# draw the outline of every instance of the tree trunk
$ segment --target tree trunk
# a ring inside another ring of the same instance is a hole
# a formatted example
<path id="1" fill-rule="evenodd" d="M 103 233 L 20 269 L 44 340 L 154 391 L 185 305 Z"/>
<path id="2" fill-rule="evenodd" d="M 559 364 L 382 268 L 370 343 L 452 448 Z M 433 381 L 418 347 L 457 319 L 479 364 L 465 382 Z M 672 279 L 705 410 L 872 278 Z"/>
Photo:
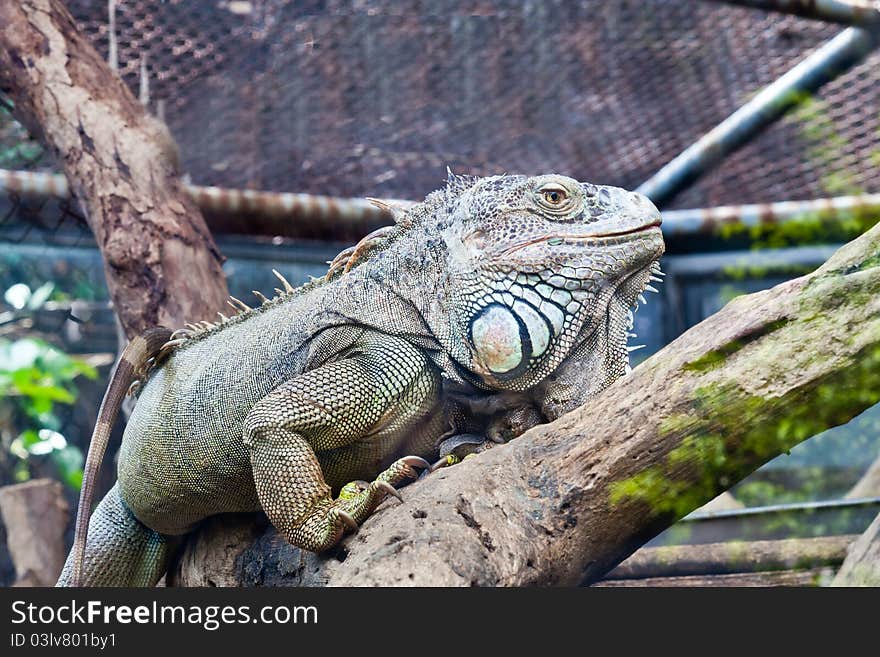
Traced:
<path id="1" fill-rule="evenodd" d="M 840 250 L 816 272 L 759 293 L 738 298 L 663 349 L 598 396 L 553 423 L 536 427 L 517 439 L 419 481 L 402 491 L 405 502 L 387 501 L 338 552 L 318 557 L 301 553 L 279 538 L 269 525 L 254 525 L 253 518 L 215 519 L 192 538 L 171 580 L 179 584 L 482 585 L 574 584 L 596 582 L 643 543 L 777 455 L 819 431 L 844 423 L 880 399 L 880 225 Z"/>
<path id="2" fill-rule="evenodd" d="M 64 536 L 67 525 L 69 508 L 60 483 L 49 479 L 39 479 L 0 488 L 0 517 L 6 529 L 8 548 L 16 570 L 16 586 L 52 586 L 60 574 L 66 554 Z"/>
<path id="3" fill-rule="evenodd" d="M 111 298 L 128 338 L 151 326 L 180 327 L 186 322 L 212 318 L 224 305 L 227 293 L 221 256 L 194 202 L 184 192 L 177 175 L 177 150 L 167 128 L 145 110 L 77 28 L 72 17 L 60 0 L 0 0 L 0 90 L 13 100 L 15 116 L 56 155 L 84 212 L 102 253 Z"/>

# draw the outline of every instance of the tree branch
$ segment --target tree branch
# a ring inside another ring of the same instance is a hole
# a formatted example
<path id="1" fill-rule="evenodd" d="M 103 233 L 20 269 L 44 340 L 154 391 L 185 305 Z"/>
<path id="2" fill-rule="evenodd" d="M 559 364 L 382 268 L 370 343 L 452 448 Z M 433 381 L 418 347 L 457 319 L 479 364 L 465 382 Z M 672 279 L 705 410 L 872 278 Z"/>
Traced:
<path id="1" fill-rule="evenodd" d="M 188 321 L 211 318 L 222 308 L 227 294 L 221 256 L 194 202 L 185 194 L 177 175 L 177 147 L 163 123 L 150 116 L 77 28 L 72 17 L 60 0 L 0 0 L 0 90 L 14 101 L 14 115 L 55 153 L 85 214 L 102 252 L 110 295 L 128 337 L 154 325 L 177 327 Z"/>
<path id="2" fill-rule="evenodd" d="M 879 514 L 865 531 L 850 547 L 847 555 L 842 565 L 831 584 L 833 586 L 843 586 L 847 587 L 860 586 L 880 587 L 880 514 Z"/>

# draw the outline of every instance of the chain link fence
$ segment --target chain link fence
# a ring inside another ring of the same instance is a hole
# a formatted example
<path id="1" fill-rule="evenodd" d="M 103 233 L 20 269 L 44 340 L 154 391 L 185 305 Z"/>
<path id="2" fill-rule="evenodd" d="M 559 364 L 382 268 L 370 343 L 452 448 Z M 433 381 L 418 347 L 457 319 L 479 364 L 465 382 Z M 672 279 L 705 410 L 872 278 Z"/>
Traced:
<path id="1" fill-rule="evenodd" d="M 561 172 L 577 178 L 634 188 L 765 86 L 842 29 L 839 25 L 694 0 L 547 1 L 514 3 L 492 0 L 458 3 L 446 14 L 442 3 L 371 1 L 347 2 L 124 0 L 117 2 L 115 18 L 119 72 L 137 94 L 143 67 L 149 78 L 149 107 L 166 120 L 179 143 L 186 173 L 197 184 L 358 197 L 365 196 L 419 199 L 443 181 L 446 167 L 473 174 Z M 880 191 L 880 52 L 833 82 L 677 198 L 672 207 L 700 207 Z M 109 48 L 108 8 L 105 2 L 70 0 L 68 7 L 105 57 Z M 52 167 L 45 159 L 8 157 L 20 136 L 0 129 L 0 150 L 7 153 L 6 168 Z"/>

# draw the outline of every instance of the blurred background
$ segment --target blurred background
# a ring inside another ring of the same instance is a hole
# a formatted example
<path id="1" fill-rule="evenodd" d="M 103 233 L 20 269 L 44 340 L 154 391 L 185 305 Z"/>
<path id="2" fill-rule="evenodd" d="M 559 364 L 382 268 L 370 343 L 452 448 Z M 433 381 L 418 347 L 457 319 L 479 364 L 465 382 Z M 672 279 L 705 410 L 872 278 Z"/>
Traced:
<path id="1" fill-rule="evenodd" d="M 192 185 L 221 187 L 201 205 L 225 256 L 230 293 L 241 298 L 274 288 L 273 266 L 295 284 L 325 272 L 327 259 L 388 218 L 358 199 L 365 196 L 417 201 L 444 183 L 447 169 L 474 175 L 557 172 L 592 182 L 637 188 L 781 76 L 849 29 L 838 23 L 704 0 L 536 2 L 474 1 L 444 13 L 444 2 L 127 1 L 105 3 L 70 0 L 67 5 L 88 37 L 153 113 L 166 121 L 179 147 L 181 171 Z M 880 217 L 880 51 L 856 51 L 814 90 L 786 90 L 786 115 L 753 129 L 723 161 L 662 192 L 667 249 L 665 283 L 636 316 L 636 331 L 646 348 L 634 354 L 637 363 L 734 298 L 809 272 Z M 72 516 L 81 479 L 83 455 L 119 341 L 98 252 L 77 206 L 51 183 L 58 166 L 0 105 L 0 486 L 48 477 L 60 482 Z M 880 408 L 874 407 L 848 424 L 814 437 L 767 464 L 725 495 L 655 539 L 652 545 L 696 545 L 735 541 L 823 540 L 832 547 L 822 559 L 768 574 L 759 583 L 823 584 L 831 579 L 847 545 L 880 511 Z M 20 578 L 0 530 L 0 585 Z M 306 194 L 284 204 L 270 193 L 251 203 L 238 189 Z M 102 489 L 113 481 L 112 468 L 104 468 Z M 642 577 L 661 578 L 675 573 L 656 569 Z M 72 539 L 72 521 L 61 540 Z"/>

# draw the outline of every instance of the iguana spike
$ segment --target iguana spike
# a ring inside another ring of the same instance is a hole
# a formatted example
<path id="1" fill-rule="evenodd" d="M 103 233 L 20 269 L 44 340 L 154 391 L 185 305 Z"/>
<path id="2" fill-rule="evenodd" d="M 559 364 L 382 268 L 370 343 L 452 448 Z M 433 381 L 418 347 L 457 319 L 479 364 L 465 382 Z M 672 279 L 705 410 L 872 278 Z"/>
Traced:
<path id="1" fill-rule="evenodd" d="M 251 291 L 258 299 L 263 305 L 269 302 L 269 299 L 266 297 L 260 292 L 256 290 Z"/>
<path id="2" fill-rule="evenodd" d="M 244 312 L 252 310 L 252 308 L 240 300 L 233 296 L 230 296 L 227 303 L 235 309 L 238 310 L 244 311 Z"/>
<path id="3" fill-rule="evenodd" d="M 352 246 L 345 249 L 335 256 L 332 261 L 328 261 L 329 267 L 326 276 L 330 276 L 339 269 L 344 267 L 355 250 L 357 246 Z"/>
<path id="4" fill-rule="evenodd" d="M 221 322 L 226 322 L 230 319 L 223 313 L 218 311 L 218 316 L 220 316 L 221 320 Z"/>
<path id="5" fill-rule="evenodd" d="M 373 231 L 361 239 L 351 252 L 346 261 L 343 270 L 343 275 L 348 273 L 351 269 L 358 261 L 363 253 L 372 245 L 381 240 L 389 236 L 394 230 L 395 226 L 385 226 Z"/>
<path id="6" fill-rule="evenodd" d="M 284 286 L 285 292 L 293 292 L 295 288 L 288 282 L 286 278 L 275 269 L 272 269 L 273 274 L 281 281 Z"/>
<path id="7" fill-rule="evenodd" d="M 196 332 L 202 329 L 199 325 L 192 323 L 188 323 L 184 325 L 192 331 Z"/>
<path id="8" fill-rule="evenodd" d="M 178 338 L 176 339 L 171 339 L 165 342 L 160 348 L 160 352 L 167 350 L 184 343 L 187 340 L 184 338 Z"/>
<path id="9" fill-rule="evenodd" d="M 281 289 L 277 288 L 274 288 L 276 295 L 280 296 L 284 294 L 284 293 Z"/>
<path id="10" fill-rule="evenodd" d="M 409 222 L 406 221 L 407 215 L 406 209 L 399 206 L 393 205 L 383 200 L 370 197 L 367 197 L 366 200 L 376 207 L 390 214 L 395 224 L 406 226 Z"/>
<path id="11" fill-rule="evenodd" d="M 187 328 L 183 328 L 175 330 L 171 335 L 169 339 L 173 340 L 179 337 L 182 338 L 187 338 L 191 336 L 192 331 Z"/>
<path id="12" fill-rule="evenodd" d="M 472 176 L 457 175 L 452 172 L 451 168 L 447 165 L 447 173 L 446 188 L 447 192 L 460 193 L 474 184 L 477 178 Z"/>

